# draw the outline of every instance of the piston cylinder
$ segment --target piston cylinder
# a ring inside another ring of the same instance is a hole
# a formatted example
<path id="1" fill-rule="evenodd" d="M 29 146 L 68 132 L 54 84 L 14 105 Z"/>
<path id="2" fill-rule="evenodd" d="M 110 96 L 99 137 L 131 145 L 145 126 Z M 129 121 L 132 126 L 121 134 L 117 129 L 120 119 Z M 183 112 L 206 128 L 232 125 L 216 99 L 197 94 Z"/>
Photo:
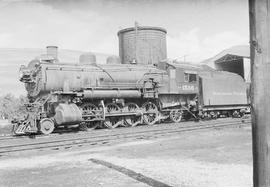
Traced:
<path id="1" fill-rule="evenodd" d="M 55 112 L 56 113 L 54 117 L 54 118 L 58 126 L 59 125 L 71 125 L 79 123 L 82 121 L 82 113 L 80 109 L 79 109 L 77 105 L 73 104 L 60 104 L 56 107 Z"/>

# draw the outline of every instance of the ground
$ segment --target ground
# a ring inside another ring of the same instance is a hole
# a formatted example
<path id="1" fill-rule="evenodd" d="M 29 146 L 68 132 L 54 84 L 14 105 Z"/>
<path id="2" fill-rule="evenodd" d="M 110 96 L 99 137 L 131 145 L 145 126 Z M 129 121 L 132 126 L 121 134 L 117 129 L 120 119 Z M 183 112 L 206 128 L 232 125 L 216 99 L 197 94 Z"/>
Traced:
<path id="1" fill-rule="evenodd" d="M 250 127 L 216 129 L 191 132 L 184 132 L 168 137 L 159 137 L 119 143 L 114 143 L 101 146 L 84 147 L 69 149 L 51 150 L 36 152 L 23 153 L 0 157 L 0 184 L 3 186 L 109 186 L 107 187 L 116 186 L 178 186 L 223 187 L 241 187 L 252 186 L 252 165 L 251 142 L 251 131 Z"/>
<path id="2" fill-rule="evenodd" d="M 4 136 L 11 133 L 12 129 L 12 125 L 10 124 L 8 120 L 4 120 L 0 119 L 0 137 L 3 136 Z"/>

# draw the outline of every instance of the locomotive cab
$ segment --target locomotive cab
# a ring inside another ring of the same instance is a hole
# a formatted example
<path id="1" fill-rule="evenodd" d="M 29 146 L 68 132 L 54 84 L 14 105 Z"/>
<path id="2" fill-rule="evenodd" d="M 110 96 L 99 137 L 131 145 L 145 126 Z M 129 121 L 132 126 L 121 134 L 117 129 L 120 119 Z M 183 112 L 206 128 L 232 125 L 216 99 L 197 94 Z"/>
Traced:
<path id="1" fill-rule="evenodd" d="M 162 61 L 158 66 L 158 68 L 167 71 L 167 72 L 169 76 L 169 83 L 166 91 L 170 93 L 179 94 L 197 94 L 199 91 L 198 87 L 199 83 L 198 78 L 198 68 L 192 66 L 192 65 L 185 63 L 176 63 L 165 61 L 167 62 Z"/>
<path id="2" fill-rule="evenodd" d="M 162 107 L 166 109 L 177 109 L 181 110 L 184 115 L 189 114 L 196 118 L 195 114 L 198 109 L 198 104 L 199 84 L 198 70 L 190 64 L 182 63 L 178 63 L 163 61 L 158 64 L 158 68 L 167 71 L 168 75 L 168 82 L 159 92 L 159 98 L 162 104 Z"/>

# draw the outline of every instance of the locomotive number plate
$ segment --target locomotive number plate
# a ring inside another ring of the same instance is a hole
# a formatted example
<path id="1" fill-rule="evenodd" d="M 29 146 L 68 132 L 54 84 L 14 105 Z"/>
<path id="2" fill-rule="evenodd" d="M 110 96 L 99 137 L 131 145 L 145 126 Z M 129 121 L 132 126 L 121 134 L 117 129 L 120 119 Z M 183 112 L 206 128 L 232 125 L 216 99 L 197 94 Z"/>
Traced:
<path id="1" fill-rule="evenodd" d="M 185 91 L 195 91 L 195 86 L 193 85 L 184 85 L 180 86 L 180 90 L 181 89 Z"/>

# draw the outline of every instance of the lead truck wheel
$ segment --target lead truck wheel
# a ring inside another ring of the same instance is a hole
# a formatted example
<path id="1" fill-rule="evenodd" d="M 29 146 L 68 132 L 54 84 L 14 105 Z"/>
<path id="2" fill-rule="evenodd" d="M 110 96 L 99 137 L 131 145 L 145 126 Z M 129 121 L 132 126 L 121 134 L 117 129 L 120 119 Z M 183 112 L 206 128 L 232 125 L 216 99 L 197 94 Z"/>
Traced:
<path id="1" fill-rule="evenodd" d="M 54 124 L 53 120 L 48 118 L 44 118 L 46 119 L 42 119 L 40 122 L 40 128 L 39 130 L 41 133 L 46 135 L 52 133 L 55 127 Z"/>

